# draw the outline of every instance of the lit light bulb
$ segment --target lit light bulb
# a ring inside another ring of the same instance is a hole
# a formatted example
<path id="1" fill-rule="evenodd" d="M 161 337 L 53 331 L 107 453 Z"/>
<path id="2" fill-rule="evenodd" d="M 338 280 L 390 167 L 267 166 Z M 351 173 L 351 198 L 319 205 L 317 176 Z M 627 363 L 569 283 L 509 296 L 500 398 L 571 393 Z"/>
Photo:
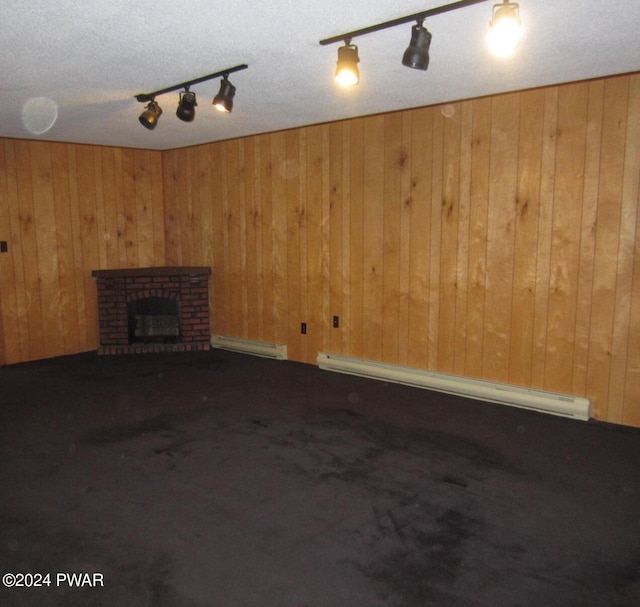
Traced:
<path id="1" fill-rule="evenodd" d="M 499 7 L 494 14 L 488 38 L 489 47 L 492 53 L 499 57 L 506 57 L 512 54 L 520 41 L 522 34 L 521 24 L 518 13 L 518 5 L 505 2 L 503 6 L 497 5 L 493 8 Z"/>
<path id="2" fill-rule="evenodd" d="M 338 84 L 344 87 L 348 87 L 353 86 L 358 83 L 359 80 L 357 74 L 351 69 L 342 69 L 337 72 L 335 79 Z"/>
<path id="3" fill-rule="evenodd" d="M 346 45 L 338 49 L 338 60 L 335 78 L 337 83 L 344 87 L 349 87 L 358 84 L 359 80 L 359 71 L 357 65 L 359 61 L 357 46 L 347 43 Z"/>

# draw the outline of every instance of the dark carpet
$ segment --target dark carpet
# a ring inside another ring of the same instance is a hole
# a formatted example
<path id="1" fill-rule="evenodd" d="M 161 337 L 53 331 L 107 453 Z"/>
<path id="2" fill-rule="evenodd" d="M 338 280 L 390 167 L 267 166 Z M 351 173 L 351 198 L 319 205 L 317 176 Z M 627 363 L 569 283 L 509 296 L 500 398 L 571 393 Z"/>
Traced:
<path id="1" fill-rule="evenodd" d="M 587 423 L 319 370 L 315 366 L 268 360 L 216 350 L 210 352 L 102 357 L 90 353 L 0 368 L 0 575 L 0 606 L 234 607 L 446 607 L 547 606 L 637 607 L 640 603 L 640 431 L 596 422 Z"/>

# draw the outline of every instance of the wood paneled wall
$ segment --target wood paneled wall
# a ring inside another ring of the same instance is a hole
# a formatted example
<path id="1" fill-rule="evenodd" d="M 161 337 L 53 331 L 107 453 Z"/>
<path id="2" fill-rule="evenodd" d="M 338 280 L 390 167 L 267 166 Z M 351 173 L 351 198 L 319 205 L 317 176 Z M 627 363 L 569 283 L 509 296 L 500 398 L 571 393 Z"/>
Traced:
<path id="1" fill-rule="evenodd" d="M 640 75 L 636 74 L 455 103 L 450 118 L 435 106 L 164 152 L 158 152 L 0 139 L 0 240 L 8 240 L 10 252 L 0 255 L 0 364 L 91 350 L 97 348 L 96 292 L 90 271 L 97 268 L 176 265 L 212 266 L 212 328 L 215 333 L 287 344 L 290 359 L 311 363 L 323 351 L 592 397 L 598 419 L 640 427 L 640 224 L 639 217 L 640 145 Z M 340 328 L 332 328 L 333 315 L 340 318 Z"/>
<path id="2" fill-rule="evenodd" d="M 446 117 L 437 106 L 257 136 L 164 153 L 163 162 L 168 263 L 213 266 L 212 326 L 215 333 L 287 344 L 290 359 L 311 363 L 323 351 L 591 397 L 598 419 L 640 426 L 640 255 L 638 218 L 640 161 L 640 75 L 632 75 L 453 103 L 454 116 Z M 333 315 L 340 317 L 340 328 L 332 328 Z M 307 323 L 307 335 L 301 335 L 300 323 Z"/>
<path id="3" fill-rule="evenodd" d="M 0 318 L 4 336 L 0 348 L 0 363 L 12 363 L 93 350 L 98 344 L 96 285 L 90 274 L 92 269 L 164 265 L 164 224 L 161 153 L 135 150 L 15 140 L 0 140 L 0 240 L 8 241 L 8 253 L 0 254 Z"/>

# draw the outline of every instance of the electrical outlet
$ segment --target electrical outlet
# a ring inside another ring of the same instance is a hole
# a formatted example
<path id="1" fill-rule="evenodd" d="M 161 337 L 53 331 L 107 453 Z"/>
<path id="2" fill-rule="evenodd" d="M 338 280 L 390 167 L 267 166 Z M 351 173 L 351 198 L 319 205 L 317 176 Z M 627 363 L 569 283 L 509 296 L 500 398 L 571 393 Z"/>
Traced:
<path id="1" fill-rule="evenodd" d="M 307 332 L 307 325 L 304 321 L 302 324 L 301 322 L 301 334 L 306 334 Z"/>
<path id="2" fill-rule="evenodd" d="M 335 328 L 339 328 L 339 316 L 333 316 L 333 327 Z"/>

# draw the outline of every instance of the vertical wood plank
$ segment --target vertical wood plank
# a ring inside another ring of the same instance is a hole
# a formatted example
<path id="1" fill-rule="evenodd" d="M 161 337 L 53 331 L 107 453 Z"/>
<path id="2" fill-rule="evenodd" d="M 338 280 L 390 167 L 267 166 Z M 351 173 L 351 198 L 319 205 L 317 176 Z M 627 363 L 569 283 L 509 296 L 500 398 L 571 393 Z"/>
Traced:
<path id="1" fill-rule="evenodd" d="M 105 268 L 120 268 L 118 229 L 118 199 L 119 193 L 117 189 L 116 172 L 121 167 L 116 167 L 116 148 L 106 148 L 101 150 L 102 186 L 103 193 L 102 198 L 102 237 L 104 241 L 105 253 Z M 59 166 L 53 175 L 65 174 L 64 166 Z"/>
<path id="2" fill-rule="evenodd" d="M 307 129 L 301 129 L 296 133 L 297 159 L 297 164 L 299 171 L 295 191 L 300 238 L 300 292 L 299 319 L 308 318 L 309 306 L 309 271 L 308 248 L 309 244 L 308 223 L 308 207 L 306 194 L 307 188 Z M 300 351 L 300 361 L 314 363 L 318 354 L 314 351 L 309 352 L 308 348 L 309 340 L 302 336 L 299 321 L 294 323 L 294 329 L 299 337 Z"/>
<path id="3" fill-rule="evenodd" d="M 456 324 L 456 307 L 458 303 L 458 226 L 460 210 L 461 115 L 458 106 L 452 106 L 457 110 L 452 116 L 446 117 L 441 113 L 439 120 L 442 124 L 443 138 L 442 191 L 440 205 L 441 243 L 439 281 L 438 369 L 444 372 L 453 373 L 454 367 Z"/>
<path id="4" fill-rule="evenodd" d="M 302 288 L 301 284 L 302 272 L 301 253 L 302 249 L 301 238 L 301 227 L 304 219 L 299 198 L 299 180 L 300 170 L 298 136 L 297 131 L 286 131 L 285 139 L 284 161 L 281 166 L 285 197 L 284 203 L 286 216 L 286 271 L 287 313 L 286 322 L 287 342 L 292 356 L 297 360 L 302 360 L 302 349 L 303 337 L 300 331 L 300 325 L 304 313 L 302 309 Z"/>
<path id="5" fill-rule="evenodd" d="M 265 337 L 264 314 L 265 298 L 263 269 L 264 265 L 264 258 L 263 216 L 262 199 L 263 195 L 261 178 L 262 174 L 261 168 L 262 164 L 262 150 L 259 144 L 260 139 L 254 136 L 251 140 L 252 156 L 252 181 L 253 185 L 252 194 L 253 213 L 251 219 L 255 242 L 255 270 L 256 274 L 254 311 L 255 319 L 255 339 L 264 341 Z"/>
<path id="6" fill-rule="evenodd" d="M 469 276 L 469 243 L 471 208 L 472 139 L 473 125 L 473 106 L 471 102 L 457 104 L 460 115 L 460 147 L 459 152 L 460 158 L 459 181 L 459 205 L 457 235 L 457 259 L 455 285 L 456 300 L 454 330 L 454 348 L 453 373 L 464 376 L 466 365 L 465 356 L 466 352 Z"/>
<path id="7" fill-rule="evenodd" d="M 400 280 L 401 204 L 401 170 L 407 159 L 402 150 L 402 113 L 392 113 L 384 117 L 384 181 L 382 259 L 383 263 L 382 298 L 382 360 L 394 364 L 398 364 L 399 350 L 399 296 Z"/>
<path id="8" fill-rule="evenodd" d="M 259 313 L 260 307 L 259 298 L 260 298 L 258 278 L 259 274 L 258 263 L 258 235 L 259 215 L 256 203 L 255 184 L 255 147 L 253 139 L 248 138 L 243 140 L 244 160 L 244 168 L 242 177 L 244 185 L 245 205 L 245 216 L 244 220 L 246 249 L 246 279 L 247 283 L 246 294 L 246 307 L 247 313 L 246 324 L 247 336 L 252 339 L 259 339 L 260 331 Z"/>
<path id="9" fill-rule="evenodd" d="M 400 216 L 399 273 L 399 307 L 398 330 L 398 364 L 407 365 L 409 356 L 409 314 L 410 304 L 409 300 L 411 264 L 411 243 L 410 236 L 411 232 L 412 190 L 411 182 L 412 178 L 412 118 L 410 113 L 404 111 L 401 115 L 402 119 L 402 134 L 398 160 L 400 171 L 400 190 L 399 194 Z"/>
<path id="10" fill-rule="evenodd" d="M 350 180 L 349 215 L 350 224 L 349 235 L 349 261 L 350 265 L 349 276 L 350 283 L 349 318 L 350 328 L 349 355 L 359 358 L 363 358 L 365 329 L 364 320 L 364 296 L 363 281 L 364 259 L 364 207 L 365 203 L 364 194 L 365 187 L 364 170 L 364 145 L 365 119 L 356 119 L 350 124 L 349 176 Z"/>
<path id="11" fill-rule="evenodd" d="M 489 174 L 491 142 L 491 98 L 485 98 L 473 101 L 472 149 L 470 198 L 469 257 L 468 266 L 469 270 L 467 320 L 467 334 L 465 356 L 465 374 L 477 378 L 482 377 L 485 327 L 486 289 Z"/>
<path id="12" fill-rule="evenodd" d="M 628 126 L 625 156 L 625 166 L 623 195 L 625 208 L 635 204 L 636 214 L 635 219 L 636 229 L 634 251 L 628 251 L 629 258 L 626 262 L 630 264 L 632 269 L 628 336 L 640 336 L 640 218 L 637 213 L 640 208 L 640 151 L 639 147 L 640 137 L 640 75 L 636 74 L 630 78 L 629 89 L 629 102 L 627 114 Z M 640 340 L 621 336 L 627 343 L 627 359 L 625 367 L 624 390 L 624 405 L 622 415 L 622 423 L 640 428 L 640 359 Z"/>
<path id="13" fill-rule="evenodd" d="M 228 275 L 226 267 L 225 216 L 226 198 L 223 194 L 225 184 L 224 173 L 224 149 L 221 143 L 210 146 L 209 150 L 211 173 L 211 178 L 215 186 L 215 191 L 210 200 L 213 227 L 212 242 L 212 254 L 213 258 L 212 273 L 210 280 L 210 293 L 211 311 L 213 320 L 212 327 L 213 334 L 228 335 L 227 310 L 226 306 L 228 286 Z"/>
<path id="14" fill-rule="evenodd" d="M 263 257 L 262 270 L 264 289 L 263 324 L 265 328 L 264 337 L 265 341 L 276 341 L 275 331 L 274 278 L 273 265 L 274 261 L 273 246 L 273 219 L 272 160 L 271 141 L 270 136 L 259 136 L 258 141 L 260 160 L 260 185 L 262 245 L 263 251 Z"/>
<path id="15" fill-rule="evenodd" d="M 384 157 L 384 116 L 367 117 L 364 138 L 364 196 L 365 204 L 363 221 L 364 222 L 363 257 L 364 262 L 363 275 L 363 320 L 364 326 L 363 357 L 378 361 L 383 359 L 382 338 L 383 308 L 383 271 L 384 257 L 381 245 L 384 237 L 383 225 L 384 203 L 383 193 Z"/>
<path id="16" fill-rule="evenodd" d="M 6 241 L 11 254 L 5 253 L 0 254 L 0 367 L 19 358 L 18 346 L 19 342 L 19 336 L 17 325 L 16 299 L 13 242 L 11 238 L 10 200 L 9 185 L 9 172 L 14 171 L 7 159 L 6 144 L 0 140 L 0 240 Z M 8 329 L 5 334 L 5 323 Z"/>
<path id="17" fill-rule="evenodd" d="M 626 109 L 628 97 L 628 78 L 616 78 L 605 81 L 604 98 L 604 116 L 602 134 L 595 257 L 592 296 L 593 301 L 589 353 L 587 389 L 594 401 L 594 407 L 598 418 L 620 421 L 620 403 L 612 404 L 609 398 L 609 389 L 611 380 L 613 348 L 613 331 L 616 306 L 616 281 L 622 213 L 622 189 L 624 170 L 624 152 L 626 129 Z M 609 406 L 615 407 L 612 412 L 613 418 L 609 417 Z"/>
<path id="18" fill-rule="evenodd" d="M 306 166 L 305 173 L 306 177 L 305 186 L 305 207 L 307 238 L 307 306 L 304 317 L 300 322 L 307 322 L 306 344 L 307 361 L 314 363 L 318 354 L 323 348 L 322 330 L 323 322 L 323 228 L 323 194 L 322 190 L 323 176 L 323 127 L 313 126 L 305 129 L 305 160 Z"/>
<path id="19" fill-rule="evenodd" d="M 189 216 L 189 221 L 188 232 L 199 236 L 191 239 L 190 265 L 202 265 L 204 254 L 203 250 L 205 241 L 201 234 L 206 204 L 203 200 L 203 196 L 206 196 L 208 188 L 207 175 L 206 171 L 202 170 L 199 160 L 202 151 L 200 147 L 188 149 L 191 171 L 191 177 L 193 192 L 192 197 L 191 212 Z"/>
<path id="20" fill-rule="evenodd" d="M 595 240 L 597 228 L 597 216 L 603 112 L 604 81 L 589 82 L 587 123 L 586 127 L 584 188 L 582 197 L 580 246 L 578 278 L 574 361 L 572 373 L 573 381 L 571 394 L 586 395 L 587 383 L 589 343 L 590 335 L 592 302 L 591 292 L 592 288 L 595 257 Z"/>
<path id="21" fill-rule="evenodd" d="M 287 215 L 286 176 L 289 169 L 287 161 L 286 146 L 286 133 L 281 132 L 273 134 L 270 138 L 271 145 L 272 187 L 272 249 L 273 263 L 272 267 L 273 287 L 273 317 L 274 323 L 273 330 L 276 343 L 287 343 L 289 322 L 289 308 L 287 288 L 288 283 L 287 266 L 288 257 L 287 252 L 288 247 L 287 238 Z"/>
<path id="22" fill-rule="evenodd" d="M 20 242 L 18 234 L 17 199 L 17 172 L 14 147 L 12 141 L 4 140 L 0 142 L 0 219 L 3 231 L 2 238 L 7 240 L 9 249 L 8 254 L 3 254 L 0 260 L 0 313 L 3 318 L 3 352 L 5 364 L 23 361 L 28 354 L 26 339 L 26 318 L 20 313 L 23 290 L 20 285 L 24 275 Z"/>
<path id="23" fill-rule="evenodd" d="M 200 241 L 198 257 L 195 264 L 213 267 L 213 235 L 214 231 L 212 203 L 214 187 L 214 181 L 212 177 L 213 165 L 211 156 L 212 146 L 200 146 L 196 151 L 194 159 L 197 169 L 198 178 L 197 204 L 199 211 L 199 222 L 194 228 L 194 232 Z"/>
<path id="24" fill-rule="evenodd" d="M 111 267 L 118 268 L 127 267 L 127 252 L 128 252 L 126 240 L 126 206 L 124 190 L 125 174 L 123 167 L 125 160 L 124 151 L 117 148 L 114 152 L 114 185 L 116 194 L 115 199 L 115 207 L 114 211 L 116 219 L 114 236 L 116 240 L 115 247 L 117 250 L 117 264 Z M 164 230 L 161 235 L 164 237 Z"/>
<path id="25" fill-rule="evenodd" d="M 344 194 L 343 189 L 344 184 L 343 177 L 343 122 L 337 122 L 329 125 L 329 221 L 328 225 L 329 251 L 329 296 L 330 300 L 329 315 L 322 320 L 329 328 L 329 352 L 342 353 L 342 331 L 332 327 L 332 316 L 342 316 L 343 304 L 343 201 Z"/>
<path id="26" fill-rule="evenodd" d="M 66 145 L 66 171 L 69 183 L 69 198 L 68 202 L 73 240 L 74 275 L 76 281 L 75 304 L 78 320 L 78 333 L 82 344 L 84 344 L 83 350 L 94 349 L 98 343 L 98 326 L 92 322 L 95 317 L 97 322 L 97 310 L 94 317 L 89 310 L 94 302 L 97 302 L 96 285 L 90 274 L 91 270 L 99 268 L 84 260 L 83 241 L 80 236 L 82 227 L 80 200 L 80 187 L 78 177 L 77 146 Z"/>
<path id="27" fill-rule="evenodd" d="M 232 234 L 229 225 L 232 201 L 230 199 L 230 193 L 232 189 L 229 162 L 230 161 L 226 142 L 222 142 L 217 147 L 220 169 L 220 196 L 219 205 L 220 209 L 219 216 L 220 228 L 219 232 L 220 240 L 220 253 L 215 273 L 220 276 L 225 287 L 219 290 L 220 296 L 217 301 L 218 308 L 216 314 L 220 328 L 219 332 L 223 335 L 234 335 L 234 330 L 232 309 L 233 291 L 238 286 L 233 284 L 233 278 L 230 258 L 233 254 L 230 250 Z"/>
<path id="28" fill-rule="evenodd" d="M 629 354 L 629 347 L 634 335 L 637 343 L 640 334 L 631 332 L 632 322 L 633 265 L 634 249 L 639 246 L 636 238 L 639 208 L 638 204 L 640 185 L 640 121 L 632 119 L 640 115 L 640 87 L 637 79 L 633 80 L 626 78 L 617 78 L 621 86 L 616 88 L 620 94 L 626 91 L 624 107 L 620 107 L 624 112 L 624 122 L 620 124 L 620 129 L 624 129 L 624 144 L 620 141 L 622 149 L 622 168 L 620 198 L 620 226 L 615 274 L 615 288 L 611 356 L 612 363 L 608 393 L 608 404 L 607 419 L 615 423 L 625 423 L 625 411 L 634 391 L 626 395 L 627 382 L 627 374 L 632 377 Z"/>
<path id="29" fill-rule="evenodd" d="M 532 387 L 542 389 L 545 385 L 544 379 L 547 348 L 547 340 L 551 245 L 551 241 L 554 199 L 555 162 L 557 131 L 558 105 L 558 87 L 545 89 L 541 171 L 540 204 L 538 216 L 538 227 L 536 271 L 536 285 L 533 322 L 534 326 L 534 347 L 532 361 L 531 377 Z"/>
<path id="30" fill-rule="evenodd" d="M 122 157 L 123 163 L 123 185 L 124 221 L 124 236 L 126 267 L 139 267 L 139 256 L 136 244 L 138 240 L 138 231 L 136 223 L 137 214 L 136 209 L 136 190 L 135 186 L 136 176 L 136 169 L 135 164 L 136 158 L 134 150 L 125 150 Z M 95 189 L 92 195 L 95 199 Z"/>
<path id="31" fill-rule="evenodd" d="M 559 95 L 558 134 L 556 142 L 556 154 L 554 202 L 550 265 L 551 269 L 549 288 L 549 306 L 547 332 L 549 337 L 545 371 L 545 385 L 552 385 L 556 390 L 567 392 L 571 391 L 575 332 L 575 322 L 569 323 L 567 319 L 576 317 L 579 257 L 580 223 L 576 220 L 580 217 L 582 202 L 587 113 L 587 84 L 561 87 Z"/>
<path id="32" fill-rule="evenodd" d="M 332 325 L 328 320 L 331 315 L 331 270 L 332 266 L 331 255 L 331 164 L 330 160 L 331 138 L 330 125 L 324 124 L 321 128 L 322 132 L 321 141 L 322 149 L 321 153 L 322 163 L 321 178 L 322 176 L 321 191 L 322 195 L 321 202 L 321 235 L 322 275 L 321 279 L 322 285 L 322 298 L 319 330 L 321 334 L 321 351 L 331 351 Z"/>
<path id="33" fill-rule="evenodd" d="M 622 423 L 636 427 L 640 427 L 640 408 L 637 404 L 640 400 L 640 339 L 628 339 L 628 359 L 625 377 L 625 397 Z M 631 305 L 629 335 L 634 336 L 640 335 L 640 245 L 640 221 L 636 221 L 636 244 L 633 259 L 633 272 L 631 296 Z M 640 193 L 637 200 L 637 205 L 640 205 Z"/>
<path id="34" fill-rule="evenodd" d="M 411 141 L 411 162 L 410 229 L 408 236 L 410 243 L 410 258 L 408 332 L 409 338 L 407 364 L 419 368 L 426 368 L 428 359 L 429 337 L 429 300 L 430 286 L 429 265 L 431 245 L 430 238 L 431 234 L 430 227 L 431 206 L 430 193 L 433 163 L 432 126 L 434 109 L 420 109 L 410 112 L 412 136 Z"/>
<path id="35" fill-rule="evenodd" d="M 134 173 L 135 201 L 135 221 L 137 229 L 136 248 L 138 252 L 138 263 L 140 267 L 149 267 L 154 265 L 153 210 L 153 183 L 155 179 L 153 160 L 157 152 L 141 151 L 135 155 Z M 200 238 L 195 240 L 200 243 Z"/>
<path id="36" fill-rule="evenodd" d="M 153 205 L 152 232 L 153 251 L 150 254 L 153 266 L 162 266 L 167 265 L 164 232 L 164 195 L 163 152 L 155 152 L 152 154 L 153 168 L 153 172 L 151 182 L 151 201 Z"/>
<path id="37" fill-rule="evenodd" d="M 246 325 L 247 311 L 246 252 L 245 216 L 245 203 L 243 175 L 244 171 L 244 145 L 242 140 L 231 140 L 224 143 L 228 176 L 227 184 L 229 201 L 226 210 L 226 227 L 228 243 L 227 260 L 228 277 L 233 288 L 229 289 L 229 316 L 231 335 L 247 337 L 247 329 Z"/>
<path id="38" fill-rule="evenodd" d="M 432 142 L 432 159 L 431 186 L 429 194 L 430 220 L 430 245 L 429 258 L 430 262 L 429 273 L 430 290 L 428 296 L 429 315 L 428 338 L 428 351 L 427 368 L 436 370 L 440 370 L 440 325 L 441 321 L 440 310 L 440 289 L 443 241 L 442 236 L 443 169 L 444 145 L 444 124 L 441 116 L 436 114 L 433 119 Z"/>
<path id="39" fill-rule="evenodd" d="M 24 272 L 24 301 L 25 307 L 22 312 L 25 316 L 28 339 L 28 358 L 32 360 L 45 357 L 44 330 L 42 312 L 42 293 L 39 286 L 38 265 L 38 248 L 33 185 L 34 181 L 31 168 L 31 143 L 24 141 L 15 141 L 15 147 L 17 174 L 17 199 L 19 226 Z"/>
<path id="40" fill-rule="evenodd" d="M 517 187 L 515 206 L 515 228 L 512 314 L 510 331 L 511 335 L 509 357 L 509 381 L 517 385 L 530 385 L 533 350 L 536 280 L 536 266 L 538 235 L 538 219 L 540 208 L 541 169 L 544 116 L 544 90 L 534 90 L 521 94 L 519 125 L 519 137 Z"/>
<path id="41" fill-rule="evenodd" d="M 350 203 L 351 193 L 351 181 L 350 177 L 351 169 L 351 157 L 350 153 L 351 137 L 351 121 L 344 121 L 343 126 L 341 155 L 343 168 L 342 173 L 342 207 L 341 230 L 342 239 L 341 246 L 341 268 L 342 300 L 340 308 L 339 322 L 340 326 L 338 330 L 341 334 L 341 353 L 349 354 L 352 337 L 352 320 L 349 311 L 351 307 L 351 252 L 350 243 L 351 221 L 351 207 Z"/>
<path id="42" fill-rule="evenodd" d="M 513 94 L 494 98 L 492 105 L 492 138 L 490 155 L 488 211 L 486 296 L 483 373 L 485 377 L 500 381 L 509 381 L 509 357 L 513 286 L 514 226 L 517 169 L 514 170 L 513 159 L 518 157 L 519 133 L 519 95 Z"/>
<path id="43" fill-rule="evenodd" d="M 102 268 L 98 243 L 98 237 L 96 199 L 95 164 L 95 155 L 99 149 L 88 146 L 80 148 L 74 148 L 74 178 L 77 184 L 78 224 L 76 228 L 80 237 L 81 256 L 85 270 L 83 284 L 84 297 L 82 303 L 86 319 L 87 338 L 93 341 L 97 338 L 98 331 L 97 298 L 95 282 L 90 279 L 90 270 Z M 127 260 L 129 264 L 129 251 L 133 248 L 134 240 L 129 240 L 125 232 L 125 245 L 127 249 Z"/>
<path id="44" fill-rule="evenodd" d="M 182 240 L 181 233 L 181 228 L 179 220 L 179 204 L 177 183 L 179 170 L 178 165 L 179 157 L 177 151 L 164 152 L 162 160 L 164 203 L 164 240 L 166 244 L 166 255 L 165 260 L 168 265 L 181 265 L 182 261 L 181 251 L 179 244 Z"/>
<path id="45" fill-rule="evenodd" d="M 81 328 L 81 320 L 78 309 L 75 304 L 77 288 L 82 286 L 81 277 L 76 275 L 76 262 L 74 256 L 74 238 L 70 198 L 70 189 L 67 152 L 69 148 L 65 145 L 56 145 L 52 155 L 52 170 L 58 264 L 59 284 L 59 308 L 62 325 L 60 333 L 63 345 L 63 349 L 56 352 L 54 356 L 59 355 L 61 351 L 67 353 L 83 351 L 84 346 Z"/>
<path id="46" fill-rule="evenodd" d="M 194 196 L 197 189 L 197 185 L 194 178 L 193 154 L 191 150 L 186 150 L 181 157 L 182 161 L 177 182 L 179 190 L 180 203 L 178 209 L 178 220 L 181 226 L 183 233 L 183 237 L 180 242 L 181 256 L 181 263 L 185 265 L 193 265 L 195 240 L 190 237 L 192 227 L 194 224 L 193 216 L 194 212 Z M 233 181 L 230 175 L 228 180 Z"/>
<path id="47" fill-rule="evenodd" d="M 94 186 L 93 190 L 94 196 L 95 217 L 96 229 L 99 239 L 96 243 L 99 257 L 100 267 L 107 267 L 106 242 L 102 237 L 106 232 L 104 206 L 104 193 L 103 172 L 102 168 L 103 160 L 103 152 L 101 148 L 94 148 L 92 172 L 92 178 Z"/>

